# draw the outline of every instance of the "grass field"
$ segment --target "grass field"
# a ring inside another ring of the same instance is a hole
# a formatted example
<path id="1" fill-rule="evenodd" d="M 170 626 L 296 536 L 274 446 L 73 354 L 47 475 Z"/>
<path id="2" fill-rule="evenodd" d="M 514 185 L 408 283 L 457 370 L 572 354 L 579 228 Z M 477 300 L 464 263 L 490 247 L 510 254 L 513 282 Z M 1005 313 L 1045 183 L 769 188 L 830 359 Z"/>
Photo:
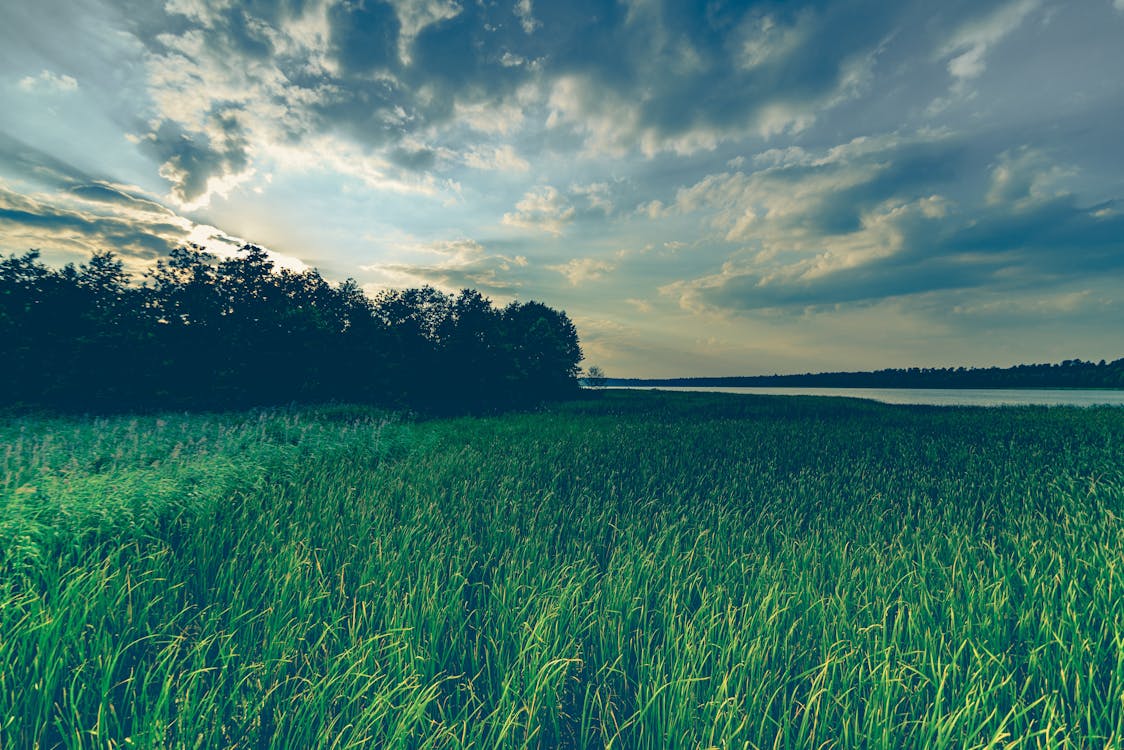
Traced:
<path id="1" fill-rule="evenodd" d="M 613 392 L 532 414 L 420 422 L 351 407 L 101 419 L 7 418 L 0 425 L 0 747 L 347 748 L 706 747 L 1124 747 L 1124 409 L 941 409 L 833 399 Z"/>

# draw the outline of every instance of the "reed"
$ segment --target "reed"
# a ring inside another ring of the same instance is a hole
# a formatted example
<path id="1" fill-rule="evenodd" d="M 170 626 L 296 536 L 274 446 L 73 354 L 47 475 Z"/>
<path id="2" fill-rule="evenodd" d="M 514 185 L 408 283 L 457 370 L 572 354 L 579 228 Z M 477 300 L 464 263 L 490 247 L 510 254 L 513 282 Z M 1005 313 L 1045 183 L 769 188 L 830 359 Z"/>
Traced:
<path id="1" fill-rule="evenodd" d="M 1118 409 L 894 407 L 841 399 L 611 392 L 528 415 L 417 421 L 356 406 L 102 419 L 9 418 L 0 424 L 0 748 L 164 747 L 795 748 L 1120 747 L 1124 730 L 1124 411 Z"/>

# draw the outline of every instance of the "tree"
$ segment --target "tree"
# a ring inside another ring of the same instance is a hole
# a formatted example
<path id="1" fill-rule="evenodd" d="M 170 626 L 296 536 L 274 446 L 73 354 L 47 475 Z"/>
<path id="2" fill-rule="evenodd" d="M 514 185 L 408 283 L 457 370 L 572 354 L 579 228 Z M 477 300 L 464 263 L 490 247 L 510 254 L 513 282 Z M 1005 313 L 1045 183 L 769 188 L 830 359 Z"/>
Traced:
<path id="1" fill-rule="evenodd" d="M 501 316 L 504 332 L 506 353 L 509 358 L 506 378 L 514 399 L 529 403 L 550 399 L 566 398 L 575 395 L 578 390 L 579 363 L 583 358 L 576 329 L 564 312 L 557 311 L 539 302 L 531 301 L 526 303 L 512 302 L 502 312 Z"/>
<path id="2" fill-rule="evenodd" d="M 593 388 L 603 388 L 607 379 L 602 369 L 596 365 L 592 365 L 586 369 L 584 380 L 587 386 Z"/>
<path id="3" fill-rule="evenodd" d="M 299 272 L 277 268 L 268 252 L 248 244 L 238 254 L 221 260 L 194 245 L 174 250 L 135 284 L 112 253 L 97 253 L 79 268 L 72 264 L 55 271 L 41 263 L 36 252 L 0 259 L 0 395 L 0 402 L 83 408 L 227 408 L 261 404 L 339 400 L 407 405 L 426 411 L 493 410 L 575 395 L 581 352 L 576 330 L 566 315 L 539 302 L 513 303 L 499 311 L 480 293 L 466 288 L 454 297 L 432 287 L 381 292 L 372 302 L 353 279 L 333 287 L 315 269 Z"/>

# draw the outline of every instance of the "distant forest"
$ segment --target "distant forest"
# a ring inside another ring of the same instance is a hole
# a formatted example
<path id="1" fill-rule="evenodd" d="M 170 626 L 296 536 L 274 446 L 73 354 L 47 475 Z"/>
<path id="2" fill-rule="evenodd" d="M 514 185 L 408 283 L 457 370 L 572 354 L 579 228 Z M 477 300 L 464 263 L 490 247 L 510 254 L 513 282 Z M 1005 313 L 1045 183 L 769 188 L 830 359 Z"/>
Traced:
<path id="1" fill-rule="evenodd" d="M 1124 388 L 1124 358 L 1106 363 L 1103 359 L 1097 363 L 1073 359 L 1056 364 L 1025 364 L 1009 367 L 967 368 L 963 367 L 888 369 L 866 372 L 833 372 L 762 376 L 655 379 L 634 379 L 606 378 L 603 384 L 611 386 L 681 387 L 841 387 L 902 388 Z"/>
<path id="2" fill-rule="evenodd" d="M 299 272 L 276 268 L 264 250 L 247 244 L 235 257 L 221 260 L 197 247 L 178 248 L 135 283 L 112 253 L 96 254 L 84 265 L 52 269 L 41 262 L 37 251 L 0 259 L 0 403 L 87 410 L 133 408 L 226 408 L 295 402 L 347 401 L 403 406 L 434 411 L 486 410 L 530 405 L 575 394 L 582 355 L 576 330 L 567 315 L 538 302 L 513 302 L 499 309 L 477 291 L 465 289 L 453 297 L 431 287 L 384 291 L 369 299 L 353 279 L 332 286 L 315 270 Z"/>

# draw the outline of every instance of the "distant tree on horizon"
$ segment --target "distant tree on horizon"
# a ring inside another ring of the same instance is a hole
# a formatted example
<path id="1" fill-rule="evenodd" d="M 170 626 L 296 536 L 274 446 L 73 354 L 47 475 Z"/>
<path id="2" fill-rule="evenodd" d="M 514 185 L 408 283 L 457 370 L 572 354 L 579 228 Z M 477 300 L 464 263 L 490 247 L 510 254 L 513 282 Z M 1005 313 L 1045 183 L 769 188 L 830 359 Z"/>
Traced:
<path id="1" fill-rule="evenodd" d="M 591 365 L 586 369 L 584 379 L 587 385 L 592 388 L 603 388 L 607 380 L 607 377 L 601 367 L 595 365 Z"/>

